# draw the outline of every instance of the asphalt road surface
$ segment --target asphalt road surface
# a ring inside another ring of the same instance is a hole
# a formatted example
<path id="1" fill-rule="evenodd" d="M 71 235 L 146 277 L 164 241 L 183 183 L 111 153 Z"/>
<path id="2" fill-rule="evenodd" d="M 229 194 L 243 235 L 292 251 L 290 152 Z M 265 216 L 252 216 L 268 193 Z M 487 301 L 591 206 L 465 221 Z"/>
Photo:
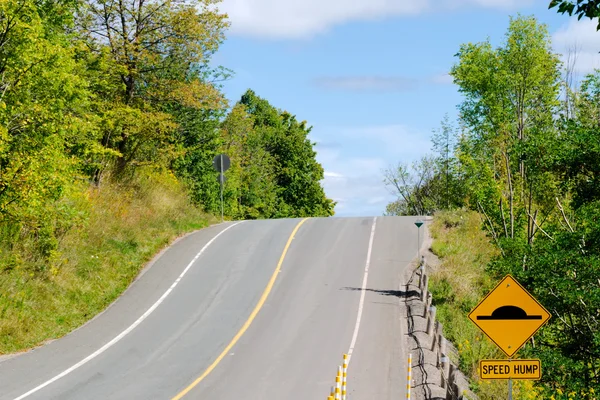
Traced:
<path id="1" fill-rule="evenodd" d="M 0 400 L 93 400 L 122 399 L 293 400 L 326 399 L 344 353 L 351 353 L 348 371 L 348 399 L 379 400 L 405 398 L 406 378 L 405 336 L 401 324 L 399 288 L 401 272 L 416 255 L 417 235 L 413 217 L 371 217 L 367 218 L 326 218 L 231 222 L 201 230 L 178 241 L 155 260 L 123 295 L 104 312 L 82 327 L 68 335 L 32 351 L 0 360 Z"/>

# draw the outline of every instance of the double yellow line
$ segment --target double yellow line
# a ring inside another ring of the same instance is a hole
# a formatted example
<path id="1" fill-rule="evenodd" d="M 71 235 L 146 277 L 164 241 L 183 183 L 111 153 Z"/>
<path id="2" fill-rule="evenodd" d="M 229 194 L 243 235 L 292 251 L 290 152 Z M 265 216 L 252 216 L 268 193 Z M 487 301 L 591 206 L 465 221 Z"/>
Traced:
<path id="1" fill-rule="evenodd" d="M 271 277 L 256 306 L 242 327 L 223 351 L 207 369 L 195 380 L 187 387 L 170 400 L 179 400 L 189 392 L 210 374 L 240 339 L 252 323 L 268 297 L 274 285 L 277 276 L 281 270 L 281 267 L 287 252 L 295 235 L 301 226 L 308 218 L 304 218 L 295 227 L 288 239 L 275 270 Z"/>

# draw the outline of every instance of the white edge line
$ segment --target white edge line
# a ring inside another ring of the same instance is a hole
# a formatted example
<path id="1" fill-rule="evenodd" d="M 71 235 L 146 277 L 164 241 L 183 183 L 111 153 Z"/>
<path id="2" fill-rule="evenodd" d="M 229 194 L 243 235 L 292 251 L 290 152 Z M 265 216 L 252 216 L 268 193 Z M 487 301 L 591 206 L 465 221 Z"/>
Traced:
<path id="1" fill-rule="evenodd" d="M 77 369 L 104 352 L 118 342 L 134 329 L 154 311 L 165 299 L 176 286 L 191 267 L 204 251 L 222 234 L 229 229 L 245 221 L 240 221 L 228 226 L 216 235 L 200 250 L 175 281 L 163 295 L 141 316 L 131 325 L 102 347 L 87 357 L 71 367 L 47 381 L 32 389 L 26 393 L 14 399 L 15 400 L 21 400 L 49 385 Z"/>
<path id="2" fill-rule="evenodd" d="M 375 217 L 373 220 L 367 254 L 366 263 L 364 271 L 364 275 L 361 289 L 361 293 L 358 310 L 356 322 L 351 342 L 348 353 L 348 369 L 352 355 L 357 339 L 361 321 L 364 304 L 364 300 L 366 291 L 367 283 L 372 251 L 373 244 L 376 226 L 376 222 L 377 218 Z"/>

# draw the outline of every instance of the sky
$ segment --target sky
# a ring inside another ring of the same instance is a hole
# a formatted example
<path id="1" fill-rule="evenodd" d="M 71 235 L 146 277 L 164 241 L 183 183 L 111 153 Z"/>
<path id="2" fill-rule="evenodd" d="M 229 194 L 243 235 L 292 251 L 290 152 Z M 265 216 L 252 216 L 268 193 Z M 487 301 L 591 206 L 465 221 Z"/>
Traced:
<path id="1" fill-rule="evenodd" d="M 383 171 L 401 164 L 409 164 L 432 152 L 430 138 L 446 114 L 454 121 L 462 98 L 448 73 L 454 63 L 461 44 L 482 42 L 489 38 L 494 46 L 502 45 L 511 15 L 535 16 L 540 23 L 546 24 L 556 53 L 565 54 L 573 45 L 577 50 L 576 72 L 580 77 L 600 67 L 600 35 L 593 21 L 563 15 L 548 9 L 549 0 L 225 0 L 217 6 L 229 16 L 230 25 L 226 40 L 212 60 L 212 65 L 221 65 L 232 70 L 235 75 L 222 86 L 232 106 L 248 88 L 274 106 L 292 113 L 312 127 L 309 138 L 316 143 L 317 161 L 324 167 L 325 177 L 322 182 L 326 195 L 336 201 L 335 216 L 381 216 L 386 206 L 397 198 L 383 182 Z"/>

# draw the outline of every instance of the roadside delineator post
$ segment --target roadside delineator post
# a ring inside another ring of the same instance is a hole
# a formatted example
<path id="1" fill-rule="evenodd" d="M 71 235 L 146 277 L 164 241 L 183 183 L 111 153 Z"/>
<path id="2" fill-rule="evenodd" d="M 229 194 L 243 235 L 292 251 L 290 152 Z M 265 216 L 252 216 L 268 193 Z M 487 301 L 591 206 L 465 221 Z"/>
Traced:
<path id="1" fill-rule="evenodd" d="M 426 319 L 428 316 L 429 307 L 432 305 L 431 293 L 427 292 L 426 299 L 424 303 L 424 309 L 422 317 Z"/>
<path id="2" fill-rule="evenodd" d="M 424 278 L 423 283 L 423 287 L 421 291 L 421 300 L 423 303 L 426 299 L 426 298 L 428 291 L 428 275 L 425 275 Z"/>
<path id="3" fill-rule="evenodd" d="M 342 387 L 341 394 L 342 400 L 346 400 L 347 392 L 347 377 L 348 359 L 348 355 L 344 353 L 343 357 L 342 376 Z"/>
<path id="4" fill-rule="evenodd" d="M 408 364 L 407 383 L 407 394 L 406 398 L 409 399 L 410 399 L 411 388 L 412 374 L 412 354 L 409 354 L 408 360 Z"/>
<path id="5" fill-rule="evenodd" d="M 430 337 L 432 335 L 434 326 L 435 324 L 436 310 L 436 306 L 430 306 L 429 311 L 429 317 L 427 321 L 427 333 Z"/>
<path id="6" fill-rule="evenodd" d="M 447 342 L 446 338 L 442 335 L 440 335 L 440 354 L 445 355 L 443 356 L 447 355 Z"/>
<path id="7" fill-rule="evenodd" d="M 444 354 L 441 358 L 442 376 L 441 382 L 441 386 L 444 390 L 445 389 L 449 390 L 449 382 L 450 368 L 449 357 L 445 355 Z"/>
<path id="8" fill-rule="evenodd" d="M 338 368 L 338 370 L 336 378 L 335 397 L 335 400 L 341 400 L 341 381 L 342 369 L 339 365 Z"/>

